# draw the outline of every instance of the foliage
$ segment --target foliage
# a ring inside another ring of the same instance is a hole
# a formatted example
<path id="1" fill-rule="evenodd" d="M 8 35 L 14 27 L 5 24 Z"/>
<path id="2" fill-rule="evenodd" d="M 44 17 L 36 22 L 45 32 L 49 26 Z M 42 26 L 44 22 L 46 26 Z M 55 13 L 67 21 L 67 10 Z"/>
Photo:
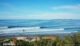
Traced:
<path id="1" fill-rule="evenodd" d="M 29 42 L 27 41 L 21 40 L 17 40 L 16 45 L 17 46 L 30 46 Z"/>
<path id="2" fill-rule="evenodd" d="M 79 46 L 80 44 L 80 33 L 77 33 L 73 35 L 65 35 L 62 39 L 61 36 L 55 36 L 56 38 L 55 40 L 49 39 L 42 39 L 40 36 L 40 40 L 31 41 L 19 40 L 16 41 L 16 46 Z M 0 39 L 0 46 L 2 46 L 3 42 L 5 39 Z M 12 38 L 8 38 L 10 39 L 4 42 L 9 42 L 13 40 Z M 54 36 L 53 36 L 53 37 L 54 37 Z"/>

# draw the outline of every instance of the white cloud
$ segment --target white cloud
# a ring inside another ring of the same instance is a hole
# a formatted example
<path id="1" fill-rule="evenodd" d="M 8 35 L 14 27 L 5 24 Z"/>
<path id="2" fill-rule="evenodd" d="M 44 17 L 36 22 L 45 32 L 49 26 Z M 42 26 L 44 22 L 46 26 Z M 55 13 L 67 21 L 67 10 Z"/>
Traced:
<path id="1" fill-rule="evenodd" d="M 52 7 L 52 9 L 57 10 L 62 9 L 65 10 L 63 9 L 67 10 L 69 9 L 70 10 L 80 10 L 80 4 L 76 5 L 70 5 L 60 6 Z"/>
<path id="2" fill-rule="evenodd" d="M 7 14 L 4 18 L 4 16 L 0 17 L 1 20 L 1 18 L 4 19 L 40 19 L 44 20 L 57 19 L 80 19 L 80 15 L 79 17 L 80 14 L 77 14 L 73 13 L 75 14 L 67 13 L 41 13 L 43 14 L 39 14 L 29 15 L 8 15 L 7 17 Z"/>
<path id="3" fill-rule="evenodd" d="M 35 14 L 32 14 L 32 15 L 27 15 L 27 14 L 24 14 L 25 11 L 21 11 L 21 8 L 18 15 L 18 13 L 16 14 L 14 12 L 11 13 L 11 12 L 5 12 L 5 13 L 2 13 L 2 14 L 7 14 L 2 16 L 1 14 L 0 19 L 45 19 L 45 20 L 49 20 L 49 19 L 80 19 L 80 14 L 75 14 L 75 13 L 63 13 L 63 12 L 56 12 L 56 13 L 42 13 L 42 10 L 41 13 L 40 12 L 37 14 L 37 12 Z M 72 9 L 72 10 L 80 10 L 80 4 L 72 6 L 72 5 L 69 5 L 69 6 L 57 6 L 57 7 L 52 7 L 52 9 L 55 9 L 56 10 L 58 9 L 59 10 L 59 9 Z M 7 3 L 3 4 L 5 7 L 8 7 L 11 8 L 11 10 L 12 10 L 16 12 L 17 11 L 18 12 L 18 10 L 16 10 L 18 8 L 14 9 L 15 7 L 13 5 L 7 4 Z M 20 12 L 21 12 L 21 15 L 20 15 Z M 30 13 L 31 13 L 31 12 Z M 40 13 L 40 14 L 39 13 Z"/>
<path id="4" fill-rule="evenodd" d="M 76 16 L 76 14 L 66 13 L 44 13 L 42 14 L 30 16 L 28 16 L 28 18 L 37 19 L 76 19 L 76 17 L 78 20 L 79 18 L 77 18 L 79 16 L 78 15 Z"/>

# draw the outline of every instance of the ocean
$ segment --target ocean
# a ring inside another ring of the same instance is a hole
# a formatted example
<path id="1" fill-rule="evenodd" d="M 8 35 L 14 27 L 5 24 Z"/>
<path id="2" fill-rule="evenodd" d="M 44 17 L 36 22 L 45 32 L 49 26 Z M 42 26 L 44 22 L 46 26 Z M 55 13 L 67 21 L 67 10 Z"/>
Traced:
<path id="1" fill-rule="evenodd" d="M 54 28 L 75 28 L 80 27 L 80 20 L 70 20 L 72 19 L 68 20 L 29 20 L 23 19 L 25 20 L 22 19 L 18 19 L 20 20 L 0 20 L 0 26 L 5 26 L 12 27 L 10 26 L 17 27 L 37 27 L 35 26 L 39 27 L 43 27 Z"/>
<path id="2" fill-rule="evenodd" d="M 19 19 L 15 20 L 17 19 L 13 20 L 0 20 L 0 27 L 7 26 L 9 28 L 13 28 L 17 27 L 15 28 L 20 27 L 35 27 L 48 28 L 64 28 L 64 31 L 69 32 L 77 31 L 80 32 L 80 20 L 76 20 L 68 19 L 63 19 L 49 20 L 33 20 Z M 45 34 L 49 32 L 45 32 L 44 34 Z M 44 33 L 40 32 L 41 33 L 43 34 Z M 51 31 L 51 33 L 52 33 L 52 32 Z M 28 34 L 29 34 L 29 33 L 28 32 Z"/>

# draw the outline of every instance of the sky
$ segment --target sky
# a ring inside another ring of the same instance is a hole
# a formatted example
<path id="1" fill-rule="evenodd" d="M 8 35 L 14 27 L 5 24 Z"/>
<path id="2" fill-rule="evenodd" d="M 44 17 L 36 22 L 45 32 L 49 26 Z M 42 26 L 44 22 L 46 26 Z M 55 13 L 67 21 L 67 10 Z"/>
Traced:
<path id="1" fill-rule="evenodd" d="M 44 20 L 59 19 L 80 19 L 80 0 L 0 0 L 0 19 L 39 19 Z"/>

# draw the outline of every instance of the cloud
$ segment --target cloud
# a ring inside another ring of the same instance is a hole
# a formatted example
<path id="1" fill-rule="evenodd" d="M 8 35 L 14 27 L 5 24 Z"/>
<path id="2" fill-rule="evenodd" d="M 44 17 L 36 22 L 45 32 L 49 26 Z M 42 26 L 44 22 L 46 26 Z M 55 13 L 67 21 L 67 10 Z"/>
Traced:
<path id="1" fill-rule="evenodd" d="M 80 10 L 80 4 L 76 5 L 70 5 L 60 6 L 52 7 L 52 9 L 57 10 L 61 9 L 62 11 L 62 9 L 65 10 Z"/>
<path id="2" fill-rule="evenodd" d="M 70 13 L 66 13 L 60 12 L 62 13 L 44 13 L 40 14 L 28 15 L 6 15 L 5 17 L 3 16 L 1 17 L 0 15 L 0 20 L 1 18 L 4 19 L 36 19 L 45 20 L 58 19 L 80 19 L 80 15 L 79 17 L 80 14 L 78 14 L 72 13 L 74 14 Z"/>
<path id="3" fill-rule="evenodd" d="M 76 18 L 78 19 L 80 18 L 78 18 L 77 17 L 79 16 L 77 14 L 65 13 L 44 13 L 42 14 L 30 16 L 28 16 L 28 18 L 37 19 L 76 19 Z M 76 16 L 76 15 L 77 15 L 77 16 Z"/>
<path id="4" fill-rule="evenodd" d="M 2 12 L 0 14 L 3 14 L 3 16 L 2 15 L 0 16 L 0 19 L 42 19 L 42 20 L 50 20 L 50 19 L 80 19 L 80 14 L 76 14 L 76 13 L 67 13 L 67 12 L 65 13 L 64 12 L 58 12 L 58 11 L 54 13 L 46 13 L 44 12 L 42 13 L 42 10 L 40 14 L 40 11 L 36 11 L 35 13 L 32 11 L 32 12 L 30 12 L 29 14 L 28 13 L 26 13 L 27 11 L 23 10 L 23 9 L 18 9 L 18 8 L 16 8 L 16 7 L 10 4 L 6 3 L 3 4 L 3 6 L 8 7 L 10 9 L 11 8 L 11 10 L 14 12 L 9 11 L 9 12 Z M 80 10 L 80 4 L 77 5 L 57 6 L 57 7 L 52 7 L 52 9 L 54 9 L 54 10 L 59 10 L 59 9 L 72 9 L 72 10 Z M 37 12 L 39 12 L 38 14 Z M 29 11 L 28 11 L 29 12 Z M 31 14 L 32 13 L 32 14 Z M 34 14 L 33 13 L 34 13 Z M 30 15 L 29 15 L 30 14 Z"/>

